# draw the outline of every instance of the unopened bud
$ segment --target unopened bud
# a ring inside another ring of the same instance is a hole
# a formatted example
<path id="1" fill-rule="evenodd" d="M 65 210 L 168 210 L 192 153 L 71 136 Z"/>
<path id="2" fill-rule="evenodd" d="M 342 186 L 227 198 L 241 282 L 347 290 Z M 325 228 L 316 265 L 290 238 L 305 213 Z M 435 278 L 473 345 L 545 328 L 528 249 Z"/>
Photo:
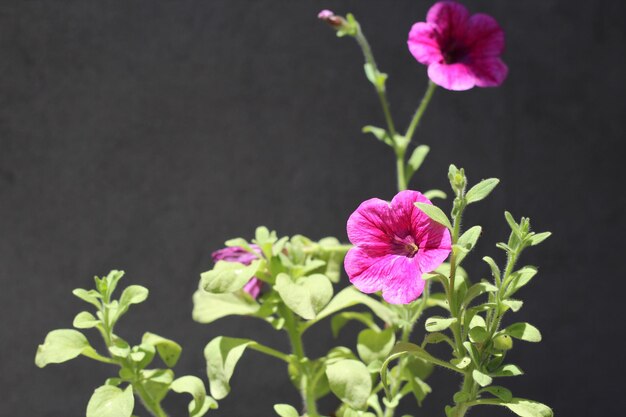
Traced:
<path id="1" fill-rule="evenodd" d="M 493 344 L 496 349 L 501 350 L 503 351 L 512 349 L 513 345 L 513 341 L 511 337 L 506 334 L 502 334 L 497 336 L 497 337 L 493 339 Z"/>
<path id="2" fill-rule="evenodd" d="M 318 13 L 318 18 L 323 21 L 334 27 L 339 27 L 344 25 L 345 21 L 342 17 L 336 15 L 331 11 L 327 9 L 324 9 Z"/>

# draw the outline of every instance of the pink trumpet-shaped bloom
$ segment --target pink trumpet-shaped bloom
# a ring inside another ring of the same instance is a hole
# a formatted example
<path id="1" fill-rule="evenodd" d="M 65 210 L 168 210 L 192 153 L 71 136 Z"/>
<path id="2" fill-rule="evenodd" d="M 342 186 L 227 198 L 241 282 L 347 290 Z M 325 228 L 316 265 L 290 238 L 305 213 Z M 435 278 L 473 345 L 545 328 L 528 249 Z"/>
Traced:
<path id="1" fill-rule="evenodd" d="M 435 269 L 449 256 L 451 248 L 451 236 L 446 227 L 432 220 L 413 203 L 419 202 L 433 204 L 419 192 L 408 190 L 399 193 L 389 202 L 374 198 L 363 202 L 349 218 L 347 224 L 348 239 L 356 246 L 347 253 L 344 264 L 350 280 L 356 288 L 365 293 L 381 291 L 384 299 L 391 304 L 407 304 L 418 298 L 423 291 L 425 282 L 420 276 Z"/>
<path id="2" fill-rule="evenodd" d="M 261 249 L 256 245 L 250 245 L 260 256 L 257 256 L 240 247 L 226 247 L 218 250 L 212 253 L 212 258 L 214 262 L 221 261 L 234 262 L 238 262 L 245 265 L 249 265 L 261 256 Z M 242 289 L 256 299 L 259 295 L 263 282 L 256 277 L 252 277 L 245 285 Z"/>
<path id="3" fill-rule="evenodd" d="M 468 10 L 462 5 L 453 1 L 442 1 L 434 4 L 427 13 L 426 22 L 415 23 L 411 28 L 408 39 L 408 48 L 417 61 L 428 66 L 428 76 L 435 84 L 450 90 L 468 90 L 475 86 L 482 87 L 494 87 L 502 84 L 508 73 L 508 68 L 500 58 L 505 46 L 504 33 L 495 19 L 488 15 L 479 13 L 470 16 Z"/>

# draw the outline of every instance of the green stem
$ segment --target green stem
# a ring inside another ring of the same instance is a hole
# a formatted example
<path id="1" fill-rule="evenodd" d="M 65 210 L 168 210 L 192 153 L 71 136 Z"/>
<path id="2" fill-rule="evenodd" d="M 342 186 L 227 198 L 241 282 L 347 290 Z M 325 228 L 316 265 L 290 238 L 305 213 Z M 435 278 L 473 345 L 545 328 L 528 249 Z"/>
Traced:
<path id="1" fill-rule="evenodd" d="M 135 392 L 140 398 L 141 401 L 144 406 L 153 416 L 158 417 L 168 417 L 167 413 L 163 410 L 159 403 L 153 399 L 143 386 L 141 382 L 133 383 L 133 388 Z"/>
<path id="2" fill-rule="evenodd" d="M 396 131 L 394 122 L 390 112 L 390 108 L 384 87 L 377 84 L 374 85 L 377 92 L 391 138 L 395 143 Z M 358 25 L 356 33 L 354 37 L 361 49 L 363 53 L 366 63 L 370 64 L 377 74 L 379 71 L 370 46 L 359 25 Z"/>
<path id="3" fill-rule="evenodd" d="M 303 403 L 304 410 L 304 414 L 310 417 L 320 417 L 317 410 L 315 394 L 314 377 L 309 371 L 309 367 L 304 365 L 306 358 L 302 341 L 302 334 L 298 326 L 296 318 L 291 310 L 285 306 L 281 306 L 282 315 L 285 319 L 285 329 L 288 333 L 293 353 L 296 357 L 296 362 L 300 375 L 299 388 Z"/>
<path id="4" fill-rule="evenodd" d="M 252 349 L 265 354 L 279 359 L 283 361 L 288 363 L 289 361 L 288 355 L 281 352 L 272 348 L 257 343 L 253 343 L 248 346 L 248 348 Z"/>
<path id="5" fill-rule="evenodd" d="M 463 356 L 463 350 L 461 334 L 461 318 L 456 306 L 455 293 L 456 259 L 454 251 L 452 251 L 450 262 L 450 270 L 449 283 L 448 300 L 451 317 L 455 317 L 457 320 L 450 326 L 453 334 L 456 347 L 456 356 L 460 358 Z M 459 239 L 462 210 L 459 210 L 459 214 L 453 218 L 452 244 L 456 244 Z"/>
<path id="6" fill-rule="evenodd" d="M 398 147 L 396 147 L 396 161 L 397 183 L 398 191 L 405 191 L 408 187 L 406 172 L 405 152 L 406 148 L 401 149 Z"/>
<path id="7" fill-rule="evenodd" d="M 415 112 L 407 130 L 405 134 L 407 145 L 410 143 L 415 131 L 419 124 L 423 115 L 429 104 L 432 98 L 434 92 L 436 88 L 436 84 L 429 80 L 427 89 L 418 107 Z"/>

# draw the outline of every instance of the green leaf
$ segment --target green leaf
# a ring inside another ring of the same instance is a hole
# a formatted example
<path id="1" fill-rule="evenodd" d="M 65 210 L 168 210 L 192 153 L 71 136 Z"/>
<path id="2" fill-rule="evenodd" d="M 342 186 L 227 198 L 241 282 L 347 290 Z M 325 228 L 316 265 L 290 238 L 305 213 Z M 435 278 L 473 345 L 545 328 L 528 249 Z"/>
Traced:
<path id="1" fill-rule="evenodd" d="M 541 243 L 545 240 L 550 237 L 552 233 L 550 232 L 544 232 L 542 233 L 538 233 L 530 237 L 530 245 L 533 246 L 537 245 Z"/>
<path id="2" fill-rule="evenodd" d="M 93 290 L 86 290 L 81 288 L 77 288 L 72 291 L 73 294 L 80 299 L 93 305 L 98 309 L 102 308 L 100 303 L 101 295 L 97 291 Z"/>
<path id="3" fill-rule="evenodd" d="M 505 306 L 509 308 L 514 312 L 515 312 L 519 311 L 522 307 L 523 306 L 523 302 L 519 300 L 507 299 L 508 300 L 504 300 L 500 303 Z"/>
<path id="4" fill-rule="evenodd" d="M 508 365 L 504 365 L 490 375 L 500 377 L 507 377 L 518 376 L 523 374 L 523 371 L 517 366 L 513 364 L 506 364 Z"/>
<path id="5" fill-rule="evenodd" d="M 441 190 L 437 189 L 431 189 L 433 190 L 428 190 L 423 193 L 424 196 L 430 200 L 436 199 L 437 198 L 442 199 L 446 199 L 447 198 L 447 194 Z"/>
<path id="6" fill-rule="evenodd" d="M 130 417 L 134 408 L 134 399 L 132 386 L 128 386 L 123 390 L 111 385 L 104 385 L 95 390 L 87 406 L 86 417 Z"/>
<path id="7" fill-rule="evenodd" d="M 435 206 L 431 204 L 416 202 L 415 205 L 417 207 L 425 213 L 432 220 L 445 226 L 451 231 L 452 227 L 447 217 L 442 210 Z"/>
<path id="8" fill-rule="evenodd" d="M 378 331 L 370 329 L 365 329 L 359 333 L 357 341 L 357 352 L 364 363 L 368 364 L 378 360 L 382 362 L 390 353 L 396 341 L 394 329 L 392 328 L 388 328 L 382 331 Z"/>
<path id="9" fill-rule="evenodd" d="M 179 344 L 171 340 L 152 333 L 145 332 L 142 338 L 142 344 L 148 344 L 155 347 L 160 357 L 167 366 L 171 368 L 175 366 L 181 354 L 182 348 Z"/>
<path id="10" fill-rule="evenodd" d="M 78 313 L 74 319 L 73 324 L 74 327 L 80 329 L 87 329 L 95 327 L 100 324 L 100 320 L 95 317 L 89 312 L 85 311 Z"/>
<path id="11" fill-rule="evenodd" d="M 434 316 L 427 319 L 425 323 L 425 327 L 427 331 L 432 332 L 438 332 L 446 329 L 458 320 L 455 318 L 446 318 Z"/>
<path id="12" fill-rule="evenodd" d="M 326 371 L 326 375 L 328 379 L 331 391 L 343 402 L 356 409 L 363 409 L 366 405 L 372 389 L 372 383 L 371 378 L 366 366 L 362 362 L 355 360 L 348 359 L 341 360 L 327 366 Z"/>
<path id="13" fill-rule="evenodd" d="M 539 330 L 535 327 L 528 323 L 524 323 L 520 322 L 507 327 L 503 332 L 515 338 L 526 341 L 531 342 L 540 342 L 542 338 Z"/>
<path id="14" fill-rule="evenodd" d="M 192 315 L 193 320 L 202 323 L 210 323 L 220 318 L 231 315 L 253 315 L 259 311 L 260 305 L 251 297 L 245 294 L 232 293 L 218 294 L 212 294 L 200 289 L 195 292 L 193 296 L 193 303 L 194 305 Z"/>
<path id="15" fill-rule="evenodd" d="M 466 356 L 462 357 L 464 358 L 457 359 L 457 358 L 451 360 L 451 363 L 459 369 L 463 369 L 467 367 L 472 361 L 470 357 Z"/>
<path id="16" fill-rule="evenodd" d="M 521 417 L 553 417 L 553 411 L 547 406 L 541 403 L 529 400 L 519 398 L 515 398 L 511 401 L 506 403 L 500 404 L 508 408 L 516 414 Z"/>
<path id="17" fill-rule="evenodd" d="M 371 297 L 358 291 L 355 287 L 349 286 L 335 295 L 323 310 L 318 313 L 315 319 L 304 323 L 304 329 L 321 320 L 343 309 L 359 304 L 365 305 L 371 309 L 371 311 L 387 324 L 391 324 L 397 320 L 397 314 L 388 307 Z"/>
<path id="18" fill-rule="evenodd" d="M 428 344 L 437 344 L 442 342 L 446 342 L 452 346 L 454 349 L 454 345 L 451 339 L 446 335 L 442 333 L 438 332 L 433 332 L 435 333 L 428 333 L 425 337 L 423 343 L 423 345 Z"/>
<path id="19" fill-rule="evenodd" d="M 206 395 L 206 391 L 203 381 L 199 378 L 195 376 L 183 376 L 173 381 L 171 385 L 172 390 L 178 393 L 187 393 L 191 394 L 193 398 L 188 407 L 190 417 L 202 417 L 210 408 L 217 408 L 217 402 L 212 398 Z"/>
<path id="20" fill-rule="evenodd" d="M 408 181 L 412 177 L 415 172 L 418 171 L 430 150 L 430 148 L 426 145 L 420 145 L 415 148 L 412 153 L 407 163 L 408 167 L 406 175 Z"/>
<path id="21" fill-rule="evenodd" d="M 307 320 L 312 320 L 328 304 L 332 297 L 333 293 L 332 284 L 328 278 L 321 274 L 315 274 L 301 278 L 294 283 L 289 275 L 282 273 L 277 276 L 274 288 L 279 294 L 281 298 L 290 309 L 303 318 Z"/>
<path id="22" fill-rule="evenodd" d="M 465 196 L 467 204 L 469 204 L 480 201 L 487 197 L 498 184 L 500 179 L 493 178 L 489 178 L 481 181 L 470 189 Z"/>
<path id="23" fill-rule="evenodd" d="M 131 285 L 124 289 L 119 301 L 119 307 L 121 311 L 126 311 L 130 305 L 134 304 L 138 304 L 146 300 L 149 294 L 149 290 L 143 286 L 137 285 Z"/>
<path id="24" fill-rule="evenodd" d="M 489 333 L 482 327 L 477 326 L 470 329 L 469 334 L 470 340 L 475 343 L 484 343 L 489 337 Z"/>
<path id="25" fill-rule="evenodd" d="M 370 133 L 374 135 L 377 139 L 386 144 L 393 147 L 393 141 L 385 129 L 380 128 L 375 126 L 368 125 L 368 126 L 363 127 L 362 132 L 365 133 Z"/>
<path id="26" fill-rule="evenodd" d="M 491 384 L 493 379 L 489 376 L 475 369 L 475 370 L 472 371 L 472 376 L 476 383 L 480 385 L 482 387 L 484 387 Z"/>
<path id="27" fill-rule="evenodd" d="M 260 263 L 257 259 L 247 266 L 238 262 L 218 261 L 212 270 L 202 273 L 201 276 L 200 287 L 210 293 L 218 294 L 225 293 L 232 293 L 242 289 L 257 272 Z"/>
<path id="28" fill-rule="evenodd" d="M 474 226 L 464 232 L 458 240 L 457 245 L 467 250 L 458 254 L 456 258 L 457 265 L 460 264 L 467 254 L 467 253 L 473 249 L 476 244 L 478 239 L 482 232 L 482 228 L 479 226 Z"/>
<path id="29" fill-rule="evenodd" d="M 533 266 L 526 266 L 513 273 L 512 277 L 511 282 L 507 291 L 507 297 L 512 295 L 524 286 L 528 284 L 531 280 L 538 272 L 537 268 Z"/>
<path id="30" fill-rule="evenodd" d="M 500 270 L 495 261 L 491 257 L 487 256 L 486 256 L 482 258 L 489 266 L 496 283 L 500 284 L 501 280 L 501 274 Z"/>
<path id="31" fill-rule="evenodd" d="M 106 283 L 107 288 L 108 300 L 110 298 L 116 288 L 118 283 L 120 279 L 124 276 L 125 272 L 117 270 L 112 270 L 104 279 Z"/>
<path id="32" fill-rule="evenodd" d="M 511 391 L 506 388 L 499 386 L 490 386 L 481 390 L 481 391 L 488 392 L 498 398 L 505 402 L 510 402 L 513 398 Z"/>
<path id="33" fill-rule="evenodd" d="M 466 293 L 463 303 L 464 306 L 468 306 L 475 298 L 487 292 L 493 292 L 497 291 L 497 287 L 490 283 L 485 281 L 482 281 L 471 286 Z"/>
<path id="34" fill-rule="evenodd" d="M 296 409 L 292 406 L 287 404 L 277 404 L 273 406 L 273 407 L 276 413 L 281 417 L 299 417 L 299 414 Z"/>
<path id="35" fill-rule="evenodd" d="M 58 329 L 48 333 L 43 344 L 39 345 L 36 353 L 35 362 L 37 366 L 41 368 L 52 363 L 62 363 L 75 358 L 81 355 L 93 350 L 90 345 L 85 336 L 77 330 L 69 329 Z"/>
<path id="36" fill-rule="evenodd" d="M 229 380 L 232 376 L 236 365 L 246 348 L 254 342 L 248 339 L 231 338 L 221 336 L 214 339 L 205 346 L 204 355 L 207 362 L 207 373 L 209 378 L 211 395 L 216 399 L 219 400 L 227 396 L 230 390 Z"/>
<path id="37" fill-rule="evenodd" d="M 160 403 L 166 395 L 174 378 L 174 374 L 172 370 L 168 369 L 153 369 L 140 371 L 142 379 L 144 380 L 142 384 L 144 389 L 155 402 Z"/>

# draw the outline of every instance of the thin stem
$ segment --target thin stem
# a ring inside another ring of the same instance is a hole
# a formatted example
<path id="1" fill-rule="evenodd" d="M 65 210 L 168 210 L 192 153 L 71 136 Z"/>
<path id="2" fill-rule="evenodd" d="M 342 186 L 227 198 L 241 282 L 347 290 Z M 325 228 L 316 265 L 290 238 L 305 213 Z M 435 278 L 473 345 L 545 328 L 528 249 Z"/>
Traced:
<path id="1" fill-rule="evenodd" d="M 309 367 L 303 364 L 306 358 L 302 341 L 302 335 L 295 317 L 292 311 L 285 306 L 281 306 L 282 311 L 282 315 L 285 319 L 285 329 L 288 333 L 293 353 L 296 357 L 296 366 L 298 367 L 300 375 L 299 388 L 303 403 L 304 413 L 309 417 L 320 417 L 317 410 L 315 394 L 315 386 L 311 383 L 315 380 L 314 376 L 310 375 L 310 371 Z"/>
<path id="2" fill-rule="evenodd" d="M 403 191 L 407 189 L 408 185 L 406 175 L 405 149 L 400 149 L 396 148 L 396 164 L 397 182 L 398 192 Z"/>
<path id="3" fill-rule="evenodd" d="M 248 346 L 248 348 L 252 349 L 265 354 L 279 359 L 283 361 L 288 363 L 289 361 L 288 355 L 285 354 L 279 351 L 274 349 L 257 343 L 253 343 Z"/>
<path id="4" fill-rule="evenodd" d="M 429 80 L 427 89 L 418 107 L 415 112 L 407 130 L 405 135 L 407 146 L 409 142 L 410 143 L 415 131 L 419 124 L 424 113 L 430 102 L 434 92 L 436 88 L 436 84 Z"/>
<path id="5" fill-rule="evenodd" d="M 387 125 L 392 141 L 395 142 L 396 130 L 390 111 L 390 107 L 386 95 L 385 88 L 375 83 L 375 86 L 381 105 Z M 379 71 L 370 46 L 359 25 L 358 25 L 356 34 L 354 37 L 360 47 L 361 47 L 366 63 L 370 64 L 377 74 Z"/>

